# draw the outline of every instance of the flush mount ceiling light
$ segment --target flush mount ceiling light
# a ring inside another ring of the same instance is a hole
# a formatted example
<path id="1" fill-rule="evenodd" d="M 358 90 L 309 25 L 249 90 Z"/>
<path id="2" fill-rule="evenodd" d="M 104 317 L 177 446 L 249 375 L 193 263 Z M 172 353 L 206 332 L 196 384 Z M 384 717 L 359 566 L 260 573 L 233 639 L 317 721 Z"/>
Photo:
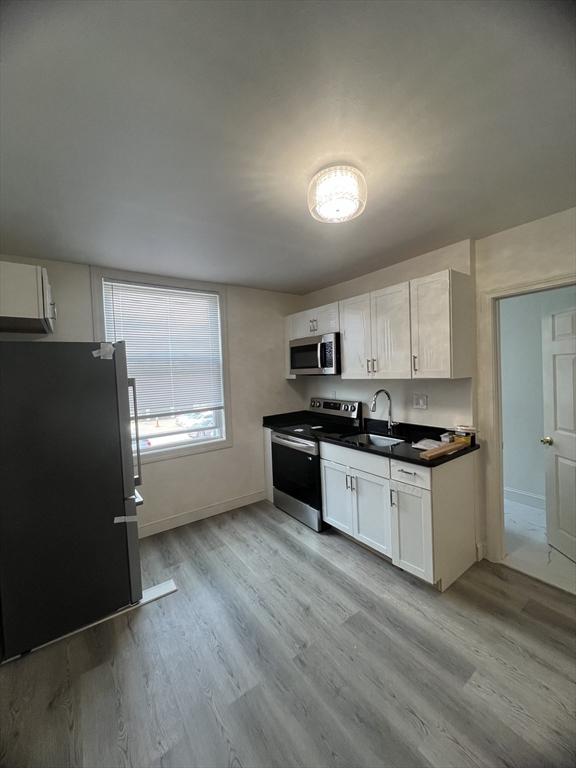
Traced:
<path id="1" fill-rule="evenodd" d="M 361 172 L 352 166 L 339 165 L 323 169 L 314 176 L 310 184 L 308 194 L 308 204 L 310 212 L 317 220 L 329 223 L 339 223 L 356 217 L 364 210 L 367 195 L 366 182 Z"/>

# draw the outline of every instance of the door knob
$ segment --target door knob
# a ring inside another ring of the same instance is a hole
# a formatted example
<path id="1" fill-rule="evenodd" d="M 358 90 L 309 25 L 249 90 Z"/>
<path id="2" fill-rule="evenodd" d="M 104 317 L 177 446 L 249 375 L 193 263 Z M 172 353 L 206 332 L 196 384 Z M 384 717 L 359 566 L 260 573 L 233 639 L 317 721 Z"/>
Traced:
<path id="1" fill-rule="evenodd" d="M 544 437 L 539 441 L 544 445 L 553 445 L 554 440 L 550 437 Z"/>

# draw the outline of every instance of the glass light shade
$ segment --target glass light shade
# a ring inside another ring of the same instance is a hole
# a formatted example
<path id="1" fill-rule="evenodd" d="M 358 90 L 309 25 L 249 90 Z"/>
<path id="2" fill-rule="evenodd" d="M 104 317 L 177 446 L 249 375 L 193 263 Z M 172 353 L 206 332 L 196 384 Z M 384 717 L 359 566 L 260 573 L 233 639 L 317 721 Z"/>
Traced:
<path id="1" fill-rule="evenodd" d="M 321 221 L 331 223 L 337 223 L 349 220 L 359 215 L 364 209 L 367 195 L 366 182 L 360 171 L 350 166 L 334 166 L 322 170 L 314 176 L 310 184 L 308 194 L 308 206 L 313 217 Z"/>

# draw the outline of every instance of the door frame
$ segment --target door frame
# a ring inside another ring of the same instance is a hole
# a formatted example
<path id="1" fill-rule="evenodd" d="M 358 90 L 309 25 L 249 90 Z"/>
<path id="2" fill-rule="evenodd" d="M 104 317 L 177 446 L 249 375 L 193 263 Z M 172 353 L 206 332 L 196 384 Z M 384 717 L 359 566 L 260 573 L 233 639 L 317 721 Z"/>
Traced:
<path id="1" fill-rule="evenodd" d="M 478 296 L 478 346 L 477 371 L 478 423 L 484 457 L 485 497 L 484 501 L 486 528 L 486 558 L 493 562 L 502 562 L 505 556 L 503 461 L 502 407 L 501 382 L 499 301 L 507 298 L 576 284 L 574 272 L 553 277 L 513 284 L 502 288 L 480 292 Z"/>

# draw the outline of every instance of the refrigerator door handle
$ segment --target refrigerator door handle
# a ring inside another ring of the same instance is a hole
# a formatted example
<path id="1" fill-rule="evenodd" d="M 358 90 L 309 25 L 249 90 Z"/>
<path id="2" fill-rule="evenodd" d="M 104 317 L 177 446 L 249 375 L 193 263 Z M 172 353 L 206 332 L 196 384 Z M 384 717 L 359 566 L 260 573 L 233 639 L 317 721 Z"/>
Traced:
<path id="1" fill-rule="evenodd" d="M 137 473 L 134 479 L 135 485 L 141 485 L 142 479 L 141 457 L 139 435 L 138 416 L 137 405 L 136 384 L 134 378 L 128 378 L 128 385 L 132 390 L 133 395 L 134 417 L 136 449 Z"/>

